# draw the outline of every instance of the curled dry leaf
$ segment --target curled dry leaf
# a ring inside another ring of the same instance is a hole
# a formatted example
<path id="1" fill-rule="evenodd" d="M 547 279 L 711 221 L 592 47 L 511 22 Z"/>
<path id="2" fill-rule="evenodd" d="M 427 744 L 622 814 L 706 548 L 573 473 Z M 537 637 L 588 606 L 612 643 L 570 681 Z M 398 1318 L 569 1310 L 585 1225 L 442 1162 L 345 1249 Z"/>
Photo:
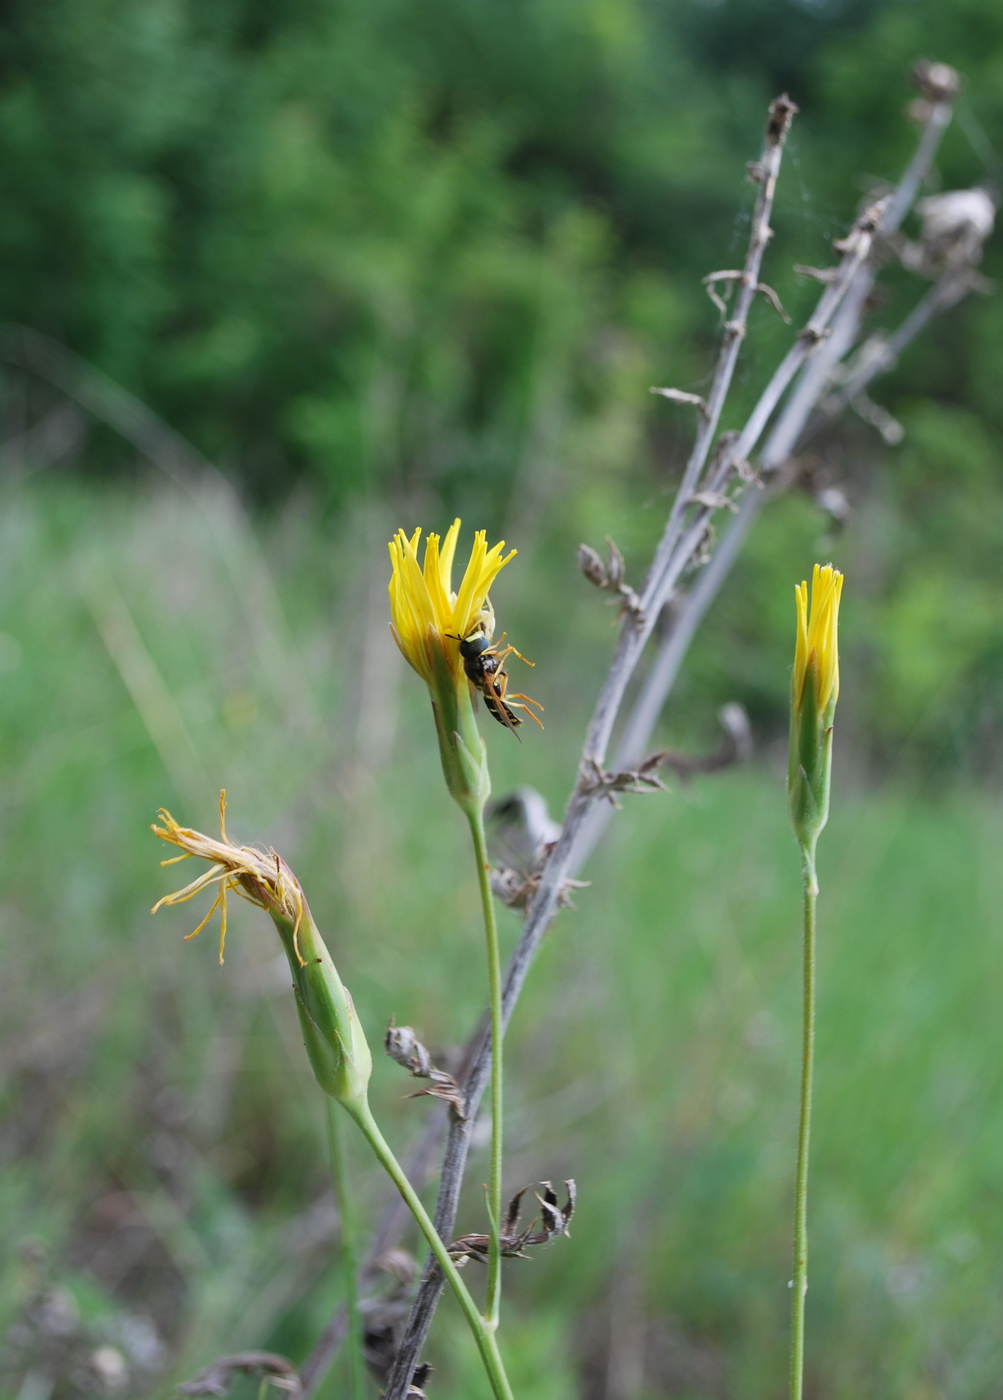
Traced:
<path id="1" fill-rule="evenodd" d="M 671 769 L 684 781 L 699 773 L 711 773 L 748 759 L 752 752 L 752 736 L 748 716 L 743 706 L 732 701 L 719 710 L 718 719 L 724 733 L 718 747 L 709 754 L 695 756 L 665 748 L 650 755 L 635 767 L 611 773 L 593 764 L 594 790 L 602 788 L 602 795 L 616 807 L 621 807 L 616 795 L 623 793 L 644 793 L 667 788 L 658 775 L 659 768 Z"/>
<path id="2" fill-rule="evenodd" d="M 519 1230 L 522 1199 L 530 1188 L 524 1187 L 512 1197 L 501 1223 L 499 1235 L 502 1256 L 513 1258 L 532 1258 L 524 1252 L 527 1247 L 547 1244 L 560 1235 L 569 1235 L 569 1227 L 576 1205 L 576 1185 L 574 1179 L 564 1181 L 566 1189 L 566 1201 L 561 1207 L 552 1183 L 548 1181 L 540 1183 L 542 1193 L 534 1192 L 542 1213 L 526 1229 Z M 457 1239 L 448 1248 L 460 1268 L 470 1259 L 487 1262 L 490 1246 L 489 1236 L 481 1234 L 468 1234 Z"/>
<path id="3" fill-rule="evenodd" d="M 592 760 L 589 772 L 589 791 L 598 792 L 618 810 L 621 806 L 616 795 L 622 793 L 643 793 L 668 790 L 657 772 L 665 757 L 665 751 L 659 751 L 645 759 L 634 768 L 611 772 L 602 768 Z"/>
<path id="4" fill-rule="evenodd" d="M 455 1078 L 446 1072 L 435 1067 L 428 1051 L 418 1039 L 410 1026 L 397 1027 L 392 1020 L 385 1035 L 384 1044 L 388 1055 L 397 1063 L 408 1070 L 412 1076 L 430 1081 L 429 1086 L 412 1093 L 409 1097 L 433 1096 L 449 1103 L 455 1114 L 463 1121 L 465 1110 L 465 1104 L 462 1092 Z"/>
<path id="5" fill-rule="evenodd" d="M 605 564 L 596 551 L 586 544 L 581 544 L 577 551 L 577 561 L 585 577 L 597 587 L 618 594 L 621 599 L 621 613 L 628 611 L 640 614 L 640 601 L 636 591 L 625 582 L 626 567 L 622 553 L 610 536 L 606 536 L 607 558 Z M 669 397 L 678 397 L 677 391 L 653 390 Z M 688 400 L 696 396 L 682 396 Z"/>
<path id="6" fill-rule="evenodd" d="M 406 1393 L 408 1400 L 427 1400 L 424 1386 L 430 1373 L 434 1369 L 427 1363 L 422 1362 L 416 1367 Z"/>

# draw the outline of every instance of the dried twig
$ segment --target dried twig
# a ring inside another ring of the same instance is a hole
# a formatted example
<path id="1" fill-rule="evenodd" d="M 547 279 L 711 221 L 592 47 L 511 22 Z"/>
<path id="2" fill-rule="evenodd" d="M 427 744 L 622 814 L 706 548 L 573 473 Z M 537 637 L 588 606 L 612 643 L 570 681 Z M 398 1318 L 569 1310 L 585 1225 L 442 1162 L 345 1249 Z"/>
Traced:
<path id="1" fill-rule="evenodd" d="M 705 421 L 708 415 L 707 402 L 702 396 L 691 392 L 669 387 L 652 387 L 650 392 L 675 402 L 696 407 Z"/>

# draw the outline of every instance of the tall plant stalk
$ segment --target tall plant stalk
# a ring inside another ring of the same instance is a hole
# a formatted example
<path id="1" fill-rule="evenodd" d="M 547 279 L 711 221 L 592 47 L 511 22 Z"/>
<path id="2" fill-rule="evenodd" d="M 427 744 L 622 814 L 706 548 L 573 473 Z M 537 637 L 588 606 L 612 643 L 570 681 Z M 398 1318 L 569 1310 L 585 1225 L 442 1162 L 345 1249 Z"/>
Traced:
<path id="1" fill-rule="evenodd" d="M 424 1235 L 445 1277 L 455 1294 L 473 1335 L 496 1400 L 514 1400 L 495 1339 L 495 1330 L 481 1315 L 473 1298 L 466 1287 L 449 1252 L 422 1203 L 377 1125 L 367 1102 L 349 1106 L 349 1111 L 366 1137 L 375 1154 L 402 1196 Z"/>
<path id="2" fill-rule="evenodd" d="M 814 1048 L 816 956 L 816 908 L 818 891 L 814 851 L 802 848 L 803 902 L 803 1000 L 801 1082 L 795 1193 L 793 1266 L 791 1316 L 790 1400 L 801 1400 L 803 1382 L 805 1317 L 808 1254 L 807 1201 Z"/>
<path id="3" fill-rule="evenodd" d="M 340 1239 L 346 1303 L 348 1315 L 349 1379 L 352 1400 L 365 1400 L 365 1386 L 362 1327 L 358 1301 L 358 1262 L 357 1233 L 353 1194 L 349 1174 L 343 1124 L 335 1101 L 325 1095 L 326 1126 L 333 1187 L 340 1218 Z"/>
<path id="4" fill-rule="evenodd" d="M 469 812 L 469 821 L 477 866 L 487 948 L 491 1037 L 491 1132 L 490 1173 L 488 1193 L 489 1241 L 488 1275 L 484 1317 L 491 1330 L 497 1329 L 500 1315 L 501 1285 L 501 1254 L 499 1233 L 502 1209 L 503 1131 L 503 1037 L 501 968 L 496 921 L 482 808 Z"/>
<path id="5" fill-rule="evenodd" d="M 815 1016 L 816 964 L 816 908 L 818 892 L 815 855 L 818 838 L 827 821 L 829 808 L 833 727 L 839 690 L 838 617 L 843 578 L 831 565 L 815 565 L 810 594 L 807 581 L 796 588 L 797 629 L 791 691 L 791 713 L 788 781 L 788 813 L 801 855 L 803 894 L 803 997 L 801 1079 L 795 1189 L 789 1400 L 801 1400 L 803 1383 L 808 1250 L 807 1203 Z"/>

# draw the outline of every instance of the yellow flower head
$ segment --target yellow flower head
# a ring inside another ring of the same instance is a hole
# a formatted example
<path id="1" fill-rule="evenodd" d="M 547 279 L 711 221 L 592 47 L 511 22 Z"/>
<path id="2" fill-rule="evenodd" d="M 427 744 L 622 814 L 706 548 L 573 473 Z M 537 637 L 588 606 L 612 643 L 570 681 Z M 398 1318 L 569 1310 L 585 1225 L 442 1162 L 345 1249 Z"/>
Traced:
<path id="1" fill-rule="evenodd" d="M 810 668 L 814 670 L 818 711 L 821 715 L 838 697 L 839 683 L 837 631 L 839 605 L 844 576 L 830 565 L 820 566 L 816 564 L 814 568 L 809 607 L 809 589 L 806 581 L 796 586 L 797 628 L 796 648 L 792 682 L 792 696 L 795 709 L 800 709 Z"/>
<path id="2" fill-rule="evenodd" d="M 494 619 L 487 596 L 495 577 L 517 552 L 513 549 L 505 556 L 503 541 L 488 549 L 485 531 L 476 531 L 469 561 L 458 591 L 452 592 L 452 565 L 461 522 L 456 519 L 441 542 L 436 533 L 427 536 L 422 569 L 416 556 L 422 529 L 418 528 L 409 539 L 401 529 L 389 543 L 393 571 L 389 586 L 393 636 L 411 667 L 432 687 L 436 682 L 437 659 L 443 658 L 458 686 L 464 674 L 458 639 L 466 639 L 481 625 L 490 637 Z"/>
<path id="3" fill-rule="evenodd" d="M 210 837 L 197 831 L 179 826 L 168 811 L 161 809 L 158 814 L 164 825 L 151 827 L 155 835 L 182 850 L 183 854 L 163 861 L 162 865 L 172 865 L 194 856 L 210 861 L 210 868 L 185 887 L 160 899 L 151 912 L 155 913 L 163 906 L 185 902 L 213 884 L 217 887 L 216 897 L 208 913 L 186 940 L 195 937 L 209 921 L 217 908 L 221 911 L 219 961 L 222 966 L 227 925 L 227 893 L 231 891 L 266 910 L 288 920 L 293 927 L 293 944 L 299 964 L 304 965 L 297 941 L 305 912 L 304 895 L 298 881 L 283 859 L 271 849 L 267 853 L 255 847 L 237 847 L 228 840 L 225 829 L 225 790 L 220 795 L 220 840 Z"/>

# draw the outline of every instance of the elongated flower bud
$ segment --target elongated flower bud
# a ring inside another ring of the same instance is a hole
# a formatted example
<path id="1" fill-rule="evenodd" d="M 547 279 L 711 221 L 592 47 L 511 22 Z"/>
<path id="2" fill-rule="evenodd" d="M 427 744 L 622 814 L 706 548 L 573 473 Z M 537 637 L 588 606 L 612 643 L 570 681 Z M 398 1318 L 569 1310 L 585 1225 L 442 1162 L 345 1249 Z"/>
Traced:
<path id="1" fill-rule="evenodd" d="M 792 677 L 788 799 L 790 820 L 800 846 L 811 853 L 828 817 L 833 723 L 839 688 L 837 623 L 843 576 L 830 566 L 815 565 L 810 596 L 807 581 L 796 587 L 797 627 L 795 658 Z"/>
<path id="2" fill-rule="evenodd" d="M 184 854 L 162 863 L 168 865 L 195 855 L 210 862 L 211 867 L 182 889 L 161 899 L 152 909 L 184 902 L 214 884 L 218 893 L 207 915 L 188 938 L 198 934 L 219 907 L 221 914 L 219 960 L 222 965 L 227 921 L 227 893 L 234 891 L 270 914 L 282 941 L 292 974 L 297 1009 L 308 1056 L 320 1088 L 351 1110 L 365 1105 L 372 1066 L 371 1054 L 348 991 L 343 984 L 314 921 L 300 883 L 283 859 L 273 851 L 232 845 L 225 832 L 225 793 L 220 793 L 220 840 L 178 825 L 165 809 L 158 813 L 163 825 L 151 828 L 158 837 L 181 849 Z"/>

